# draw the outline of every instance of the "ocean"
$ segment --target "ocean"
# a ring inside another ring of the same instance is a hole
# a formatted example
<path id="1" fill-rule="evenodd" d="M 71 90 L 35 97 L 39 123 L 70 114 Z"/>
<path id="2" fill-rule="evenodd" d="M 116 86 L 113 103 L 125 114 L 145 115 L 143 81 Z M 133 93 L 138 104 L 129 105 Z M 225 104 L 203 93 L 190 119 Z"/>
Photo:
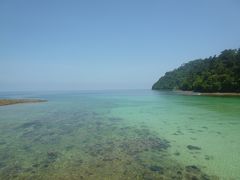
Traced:
<path id="1" fill-rule="evenodd" d="M 0 179 L 107 179 L 203 179 L 240 180 L 240 97 L 189 96 L 167 91 L 137 90 L 107 90 L 105 91 L 66 91 L 32 92 L 0 92 L 0 98 L 33 98 L 46 99 L 48 102 L 10 105 L 0 107 Z"/>

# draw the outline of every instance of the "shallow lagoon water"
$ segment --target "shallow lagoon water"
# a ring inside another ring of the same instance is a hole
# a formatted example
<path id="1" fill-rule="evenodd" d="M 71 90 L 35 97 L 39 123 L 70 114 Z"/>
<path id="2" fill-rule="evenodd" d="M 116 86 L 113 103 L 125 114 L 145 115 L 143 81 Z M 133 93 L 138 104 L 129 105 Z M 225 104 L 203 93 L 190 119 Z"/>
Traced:
<path id="1" fill-rule="evenodd" d="M 49 100 L 45 103 L 31 104 L 22 104 L 0 107 L 0 179 L 224 179 L 240 179 L 240 140 L 240 97 L 220 97 L 186 96 L 172 93 L 146 90 L 132 90 L 130 91 L 95 91 L 61 92 L 1 93 L 0 97 L 19 98 L 35 97 Z"/>

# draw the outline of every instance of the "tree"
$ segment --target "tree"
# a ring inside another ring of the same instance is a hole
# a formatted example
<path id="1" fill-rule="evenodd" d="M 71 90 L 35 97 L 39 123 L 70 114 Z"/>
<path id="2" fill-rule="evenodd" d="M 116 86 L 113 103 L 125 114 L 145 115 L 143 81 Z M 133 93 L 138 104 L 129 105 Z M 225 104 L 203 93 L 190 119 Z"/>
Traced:
<path id="1" fill-rule="evenodd" d="M 221 52 L 220 56 L 211 56 L 208 58 L 191 61 L 182 65 L 178 68 L 172 71 L 168 72 L 162 77 L 153 85 L 152 89 L 173 89 L 188 90 L 200 92 L 240 92 L 240 49 L 228 49 Z"/>

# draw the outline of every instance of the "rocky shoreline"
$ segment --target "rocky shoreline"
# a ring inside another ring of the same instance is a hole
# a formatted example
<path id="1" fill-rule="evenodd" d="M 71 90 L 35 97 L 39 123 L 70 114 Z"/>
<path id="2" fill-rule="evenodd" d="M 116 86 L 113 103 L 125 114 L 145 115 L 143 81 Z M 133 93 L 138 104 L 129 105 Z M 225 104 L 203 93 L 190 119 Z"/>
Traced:
<path id="1" fill-rule="evenodd" d="M 30 103 L 34 103 L 47 102 L 47 100 L 37 99 L 0 99 L 0 106 L 12 105 L 15 104 Z"/>
<path id="2" fill-rule="evenodd" d="M 192 95 L 199 96 L 197 95 L 204 96 L 240 96 L 240 93 L 228 92 L 230 93 L 222 93 L 218 92 L 210 93 L 203 93 L 199 92 L 187 91 L 178 90 L 174 90 L 173 92 L 184 95 Z"/>

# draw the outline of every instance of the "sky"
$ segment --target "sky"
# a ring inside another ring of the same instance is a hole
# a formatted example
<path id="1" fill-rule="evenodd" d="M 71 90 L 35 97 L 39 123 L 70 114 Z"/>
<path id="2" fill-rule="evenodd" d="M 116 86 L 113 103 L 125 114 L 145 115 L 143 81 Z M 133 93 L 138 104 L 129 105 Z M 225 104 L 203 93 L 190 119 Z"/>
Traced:
<path id="1" fill-rule="evenodd" d="M 167 72 L 191 60 L 208 57 L 219 53 L 225 49 L 240 48 L 240 0 L 234 0 L 147 0 L 45 0 L 0 0 L 0 91 L 52 90 L 75 90 L 120 89 L 150 89 L 153 83 Z"/>

